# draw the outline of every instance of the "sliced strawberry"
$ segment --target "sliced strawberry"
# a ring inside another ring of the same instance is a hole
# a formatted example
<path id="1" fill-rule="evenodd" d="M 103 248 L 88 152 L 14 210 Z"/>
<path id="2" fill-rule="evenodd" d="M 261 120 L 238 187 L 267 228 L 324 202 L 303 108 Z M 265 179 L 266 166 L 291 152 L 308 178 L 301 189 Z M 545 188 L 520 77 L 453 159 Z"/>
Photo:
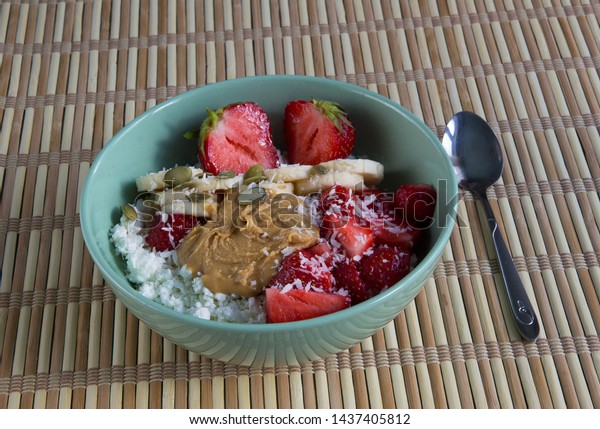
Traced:
<path id="1" fill-rule="evenodd" d="M 265 304 L 266 318 L 268 323 L 276 323 L 298 321 L 312 318 L 336 312 L 344 309 L 349 306 L 349 300 L 344 296 L 333 294 L 301 290 L 291 290 L 284 293 L 277 289 L 269 288 L 266 291 L 266 299 Z"/>
<path id="2" fill-rule="evenodd" d="M 426 226 L 432 222 L 436 201 L 436 191 L 432 186 L 425 184 L 410 184 L 401 186 L 395 191 L 394 204 L 399 213 L 400 219 L 405 221 L 411 226 L 417 228 Z"/>
<path id="3" fill-rule="evenodd" d="M 323 257 L 312 253 L 308 250 L 299 250 L 292 253 L 285 258 L 280 269 L 274 277 L 270 281 L 268 287 L 281 289 L 289 285 L 298 289 L 306 287 L 309 283 L 312 287 L 321 289 L 327 292 L 332 290 L 332 277 L 328 266 Z"/>
<path id="4" fill-rule="evenodd" d="M 343 227 L 347 222 L 347 218 L 338 214 L 328 213 L 322 216 L 320 228 L 320 237 L 325 239 L 337 248 L 336 243 L 332 243 L 331 238 L 332 234 L 339 228 Z"/>
<path id="5" fill-rule="evenodd" d="M 336 287 L 346 289 L 350 295 L 352 305 L 355 305 L 370 298 L 370 295 L 364 282 L 361 277 L 356 265 L 347 263 L 340 263 L 337 267 L 333 268 L 332 273 L 336 283 Z"/>
<path id="6" fill-rule="evenodd" d="M 385 244 L 399 247 L 406 251 L 410 252 L 421 236 L 423 230 L 414 228 L 406 223 L 403 223 L 399 225 L 389 219 L 385 219 L 380 222 L 373 228 L 375 233 L 375 244 Z"/>
<path id="7" fill-rule="evenodd" d="M 359 268 L 361 276 L 367 287 L 377 293 L 393 285 L 399 281 L 409 273 L 410 269 L 411 254 L 398 247 L 379 246 L 374 248 L 372 253 L 363 257 L 359 264 Z"/>
<path id="8" fill-rule="evenodd" d="M 191 229 L 198 223 L 198 219 L 190 215 L 176 214 L 166 215 L 168 214 L 157 214 L 154 218 L 153 227 L 150 228 L 146 237 L 146 243 L 152 248 L 158 251 L 172 250 L 176 248 L 180 242 Z"/>
<path id="9" fill-rule="evenodd" d="M 356 215 L 368 221 L 370 217 L 375 217 L 379 218 L 392 215 L 394 208 L 394 193 L 376 189 L 365 189 L 358 193 L 354 194 L 353 198 L 356 209 Z"/>
<path id="10" fill-rule="evenodd" d="M 215 111 L 208 110 L 208 116 L 202 125 L 198 145 L 199 158 L 205 170 L 210 173 L 215 174 L 228 170 L 233 171 L 237 174 L 245 173 L 252 165 L 259 164 L 265 169 L 278 167 L 279 163 L 278 153 L 272 142 L 271 127 L 269 120 L 264 110 L 257 104 L 253 102 L 246 102 L 233 104 L 220 108 Z"/>
<path id="11" fill-rule="evenodd" d="M 331 160 L 347 157 L 353 151 L 355 140 L 355 131 L 348 118 L 346 113 L 339 104 L 329 101 L 312 99 L 312 101 L 298 100 L 290 102 L 286 107 L 284 115 L 284 127 L 289 163 L 307 164 L 314 165 Z"/>
<path id="12" fill-rule="evenodd" d="M 328 267 L 331 267 L 333 260 L 333 250 L 330 244 L 325 241 L 323 241 L 308 249 L 306 249 L 315 255 L 321 256 L 325 262 Z"/>
<path id="13" fill-rule="evenodd" d="M 348 188 L 336 184 L 328 189 L 322 191 L 320 197 L 319 202 L 321 207 L 324 212 L 335 206 L 345 206 L 351 201 L 352 197 L 352 190 Z"/>
<path id="14" fill-rule="evenodd" d="M 373 245 L 375 237 L 373 230 L 367 227 L 362 226 L 352 217 L 346 219 L 339 215 L 328 213 L 323 218 L 321 229 L 321 233 L 335 248 L 341 245 L 350 259 L 361 255 Z"/>

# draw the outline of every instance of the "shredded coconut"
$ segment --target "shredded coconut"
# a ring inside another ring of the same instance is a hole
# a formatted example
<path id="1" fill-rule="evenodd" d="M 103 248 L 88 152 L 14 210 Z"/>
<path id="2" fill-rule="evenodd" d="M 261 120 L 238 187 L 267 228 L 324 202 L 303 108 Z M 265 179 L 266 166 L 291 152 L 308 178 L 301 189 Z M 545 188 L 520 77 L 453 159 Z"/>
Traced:
<path id="1" fill-rule="evenodd" d="M 294 288 L 293 284 L 286 284 L 280 291 L 280 293 L 284 294 L 290 291 Z"/>
<path id="2" fill-rule="evenodd" d="M 184 267 L 178 267 L 175 261 L 176 251 L 159 252 L 148 248 L 145 244 L 143 232 L 135 223 L 122 216 L 120 222 L 111 229 L 110 234 L 116 250 L 125 259 L 127 278 L 141 294 L 149 299 L 160 303 L 178 312 L 188 314 L 198 318 L 241 323 L 265 323 L 264 297 L 256 297 L 246 298 L 235 295 L 213 294 L 209 289 L 205 288 L 200 277 L 194 275 Z"/>
<path id="3" fill-rule="evenodd" d="M 281 250 L 281 252 L 285 258 L 286 257 L 290 255 L 290 254 L 294 252 L 294 248 L 287 246 Z"/>

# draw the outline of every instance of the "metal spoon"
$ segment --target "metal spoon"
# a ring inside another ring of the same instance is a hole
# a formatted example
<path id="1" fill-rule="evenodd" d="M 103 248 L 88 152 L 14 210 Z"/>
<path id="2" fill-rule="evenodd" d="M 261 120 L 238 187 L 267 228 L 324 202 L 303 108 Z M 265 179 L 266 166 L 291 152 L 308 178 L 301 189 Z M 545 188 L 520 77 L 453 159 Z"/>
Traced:
<path id="1" fill-rule="evenodd" d="M 442 141 L 444 148 L 451 157 L 460 186 L 470 191 L 479 198 L 483 205 L 492 236 L 511 309 L 515 319 L 517 327 L 523 338 L 530 340 L 535 340 L 539 334 L 539 324 L 531 303 L 526 293 L 507 246 L 501 234 L 486 196 L 487 189 L 499 179 L 502 173 L 503 165 L 503 158 L 499 143 L 493 131 L 484 119 L 471 112 L 459 112 L 451 118 L 446 127 Z"/>

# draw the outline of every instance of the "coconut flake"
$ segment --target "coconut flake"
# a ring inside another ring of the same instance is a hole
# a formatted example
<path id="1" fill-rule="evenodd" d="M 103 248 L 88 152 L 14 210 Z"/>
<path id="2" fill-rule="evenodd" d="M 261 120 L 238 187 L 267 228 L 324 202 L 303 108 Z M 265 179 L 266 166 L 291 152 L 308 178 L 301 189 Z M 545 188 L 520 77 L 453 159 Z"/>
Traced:
<path id="1" fill-rule="evenodd" d="M 287 246 L 281 250 L 281 254 L 282 253 L 285 258 L 294 252 L 294 248 Z"/>
<path id="2" fill-rule="evenodd" d="M 281 288 L 280 293 L 284 294 L 292 290 L 293 288 L 293 284 L 287 284 Z"/>

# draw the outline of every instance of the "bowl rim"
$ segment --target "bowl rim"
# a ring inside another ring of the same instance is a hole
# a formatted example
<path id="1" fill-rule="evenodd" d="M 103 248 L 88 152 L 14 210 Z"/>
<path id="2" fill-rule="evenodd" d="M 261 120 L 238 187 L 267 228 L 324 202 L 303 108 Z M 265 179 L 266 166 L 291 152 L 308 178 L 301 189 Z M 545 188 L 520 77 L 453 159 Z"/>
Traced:
<path id="1" fill-rule="evenodd" d="M 450 175 L 449 189 L 452 194 L 448 203 L 451 208 L 450 212 L 446 217 L 446 224 L 431 249 L 415 268 L 399 282 L 366 301 L 337 312 L 305 320 L 272 324 L 266 323 L 251 323 L 229 322 L 201 319 L 184 313 L 180 313 L 137 292 L 128 280 L 115 270 L 103 267 L 101 253 L 91 231 L 91 218 L 90 189 L 94 173 L 99 169 L 105 155 L 133 128 L 147 117 L 184 99 L 195 95 L 209 87 L 214 90 L 223 87 L 250 84 L 254 82 L 277 80 L 295 80 L 300 83 L 329 85 L 338 88 L 342 91 L 352 91 L 377 100 L 396 110 L 421 131 L 433 142 L 438 142 L 433 147 L 441 154 L 449 173 L 454 171 L 451 161 L 437 137 L 430 128 L 407 109 L 389 98 L 360 86 L 324 77 L 285 75 L 265 75 L 259 76 L 244 77 L 207 84 L 181 93 L 154 106 L 132 120 L 114 135 L 104 146 L 95 158 L 86 176 L 81 195 L 80 215 L 82 235 L 92 259 L 111 288 L 118 288 L 120 292 L 141 303 L 180 322 L 203 328 L 226 332 L 252 333 L 257 334 L 308 330 L 321 327 L 328 322 L 341 321 L 352 318 L 396 294 L 400 293 L 415 278 L 423 275 L 430 263 L 435 265 L 440 258 L 454 228 L 458 198 L 458 184 L 454 174 Z"/>

